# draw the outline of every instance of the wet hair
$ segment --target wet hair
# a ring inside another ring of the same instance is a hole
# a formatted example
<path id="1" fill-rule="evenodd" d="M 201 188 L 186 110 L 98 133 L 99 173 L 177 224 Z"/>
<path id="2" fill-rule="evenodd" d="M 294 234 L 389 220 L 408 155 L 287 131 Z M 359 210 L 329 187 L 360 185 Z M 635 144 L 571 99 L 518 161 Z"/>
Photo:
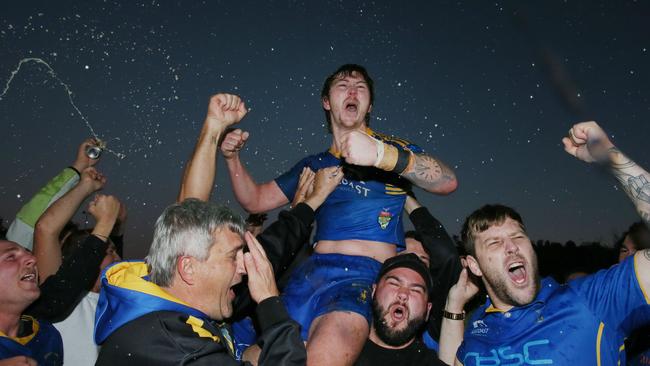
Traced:
<path id="1" fill-rule="evenodd" d="M 184 201 L 168 206 L 157 220 L 155 224 L 153 240 L 146 260 L 149 266 L 151 281 L 159 286 L 166 287 L 171 285 L 175 275 L 178 258 L 183 255 L 190 256 L 202 261 L 207 259 L 214 240 L 213 234 L 215 230 L 225 228 L 242 236 L 244 235 L 244 223 L 241 217 L 226 207 L 194 199 L 188 199 Z"/>
<path id="2" fill-rule="evenodd" d="M 475 239 L 476 235 L 490 228 L 491 226 L 503 224 L 508 217 L 519 223 L 521 227 L 525 230 L 525 226 L 521 217 L 514 209 L 503 205 L 494 204 L 484 206 L 475 211 L 467 217 L 462 227 L 461 234 L 461 238 L 464 244 L 465 250 L 468 255 L 475 256 Z"/>
<path id="3" fill-rule="evenodd" d="M 326 78 L 321 91 L 321 100 L 328 98 L 332 83 L 339 78 L 350 76 L 354 73 L 357 73 L 362 76 L 366 83 L 367 83 L 370 95 L 370 105 L 373 105 L 374 99 L 374 83 L 367 71 L 363 66 L 356 64 L 346 64 L 341 66 L 333 73 Z M 328 110 L 323 109 L 326 117 L 328 132 L 332 133 L 331 117 Z M 370 112 L 365 115 L 366 125 L 369 126 L 370 122 Z"/>
<path id="4" fill-rule="evenodd" d="M 249 226 L 262 226 L 268 217 L 268 213 L 258 213 L 256 214 L 249 214 L 249 215 L 245 221 L 246 225 Z"/>
<path id="5" fill-rule="evenodd" d="M 622 246 L 626 236 L 629 236 L 635 250 L 640 251 L 638 250 L 650 249 L 650 231 L 646 225 L 641 221 L 639 221 L 634 223 L 629 227 L 627 231 L 623 233 L 621 237 L 616 243 L 616 247 L 618 250 Z"/>

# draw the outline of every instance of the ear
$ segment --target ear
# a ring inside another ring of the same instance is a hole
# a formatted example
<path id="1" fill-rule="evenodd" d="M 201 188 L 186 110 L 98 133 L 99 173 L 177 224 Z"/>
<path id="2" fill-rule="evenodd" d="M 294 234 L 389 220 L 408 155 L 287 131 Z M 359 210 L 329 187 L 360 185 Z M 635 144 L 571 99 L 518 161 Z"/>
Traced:
<path id="1" fill-rule="evenodd" d="M 369 107 L 367 114 L 368 112 L 368 114 L 372 112 L 372 106 L 373 108 L 372 103 Z"/>
<path id="2" fill-rule="evenodd" d="M 195 281 L 195 274 L 196 266 L 195 268 L 194 258 L 189 256 L 182 256 L 178 258 L 177 265 L 177 272 L 180 279 L 184 282 L 189 285 L 194 285 Z"/>
<path id="3" fill-rule="evenodd" d="M 432 307 L 432 303 L 430 302 L 428 302 L 427 305 L 427 309 L 424 320 L 427 321 L 428 321 L 430 313 Z"/>
<path id="4" fill-rule="evenodd" d="M 473 256 L 467 254 L 466 259 L 468 267 L 473 274 L 480 277 L 482 276 L 482 272 L 480 269 L 478 262 Z"/>
<path id="5" fill-rule="evenodd" d="M 322 98 L 322 104 L 324 109 L 330 111 L 331 109 L 330 101 L 329 100 L 329 96 L 328 98 L 327 96 Z"/>
<path id="6" fill-rule="evenodd" d="M 372 298 L 374 298 L 377 286 L 378 285 L 374 284 L 372 286 Z"/>

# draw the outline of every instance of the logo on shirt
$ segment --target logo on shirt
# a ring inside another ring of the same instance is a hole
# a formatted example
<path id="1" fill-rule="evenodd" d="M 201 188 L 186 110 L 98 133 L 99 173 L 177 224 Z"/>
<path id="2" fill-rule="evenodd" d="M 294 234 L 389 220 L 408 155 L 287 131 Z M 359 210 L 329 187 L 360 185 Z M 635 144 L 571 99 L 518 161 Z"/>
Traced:
<path id="1" fill-rule="evenodd" d="M 359 296 L 358 300 L 362 303 L 367 303 L 368 297 L 368 291 L 364 289 L 365 290 L 362 290 Z"/>
<path id="2" fill-rule="evenodd" d="M 386 208 L 383 208 L 378 217 L 378 222 L 382 230 L 385 230 L 390 222 L 393 216 Z"/>
<path id="3" fill-rule="evenodd" d="M 553 359 L 547 358 L 541 358 L 540 355 L 551 355 L 550 341 L 547 339 L 539 339 L 526 342 L 522 345 L 510 345 L 492 349 L 487 352 L 468 352 L 463 358 L 463 365 L 547 365 L 554 364 Z"/>
<path id="4" fill-rule="evenodd" d="M 473 335 L 487 335 L 489 328 L 486 323 L 482 320 L 481 321 L 480 319 L 473 322 L 472 323 L 472 329 L 470 333 Z"/>

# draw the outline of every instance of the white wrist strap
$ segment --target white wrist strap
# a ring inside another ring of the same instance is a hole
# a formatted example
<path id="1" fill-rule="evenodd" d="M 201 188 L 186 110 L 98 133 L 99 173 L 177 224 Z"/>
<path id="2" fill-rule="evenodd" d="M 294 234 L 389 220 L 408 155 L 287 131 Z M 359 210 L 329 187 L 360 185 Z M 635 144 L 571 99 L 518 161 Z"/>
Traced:
<path id="1" fill-rule="evenodd" d="M 375 167 L 377 167 L 383 159 L 385 150 L 383 142 L 377 139 L 375 139 L 375 141 L 377 145 L 377 153 L 376 160 L 374 164 Z"/>

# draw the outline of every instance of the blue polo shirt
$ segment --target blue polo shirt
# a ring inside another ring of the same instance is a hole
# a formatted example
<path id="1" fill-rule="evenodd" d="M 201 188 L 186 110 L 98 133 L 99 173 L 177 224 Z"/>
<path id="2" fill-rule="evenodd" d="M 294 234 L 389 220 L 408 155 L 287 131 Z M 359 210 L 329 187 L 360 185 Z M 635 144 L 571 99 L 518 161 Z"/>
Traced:
<path id="1" fill-rule="evenodd" d="M 347 165 L 344 169 L 345 176 L 341 183 L 327 198 L 316 213 L 317 228 L 314 240 L 349 240 L 353 239 L 377 241 L 394 244 L 404 248 L 404 235 L 402 221 L 402 212 L 405 200 L 406 190 L 410 189 L 410 183 L 395 173 L 386 172 L 373 167 L 360 167 Z M 304 158 L 288 171 L 274 180 L 290 202 L 293 199 L 302 169 L 306 166 L 315 172 L 321 168 L 343 165 L 339 155 L 332 151 L 327 151 Z M 376 133 L 368 129 L 370 135 L 385 142 L 416 153 L 422 152 L 421 148 L 406 141 Z"/>
<path id="2" fill-rule="evenodd" d="M 0 333 L 0 360 L 18 356 L 26 356 L 35 359 L 39 365 L 50 366 L 59 366 L 63 364 L 63 345 L 61 337 L 58 331 L 49 322 L 38 321 L 32 317 L 24 314 L 21 318 L 21 328 L 24 332 L 18 337 L 12 338 Z"/>
<path id="3" fill-rule="evenodd" d="M 565 285 L 560 285 L 551 278 L 542 280 L 540 292 L 532 303 L 522 307 L 516 307 L 507 312 L 498 311 L 488 302 L 475 314 L 467 325 L 463 342 L 457 353 L 458 360 L 465 365 L 610 365 L 625 364 L 624 339 L 635 327 L 650 323 L 650 299 L 640 286 L 635 271 L 634 258 L 630 258 L 620 264 L 586 277 L 580 278 Z"/>

